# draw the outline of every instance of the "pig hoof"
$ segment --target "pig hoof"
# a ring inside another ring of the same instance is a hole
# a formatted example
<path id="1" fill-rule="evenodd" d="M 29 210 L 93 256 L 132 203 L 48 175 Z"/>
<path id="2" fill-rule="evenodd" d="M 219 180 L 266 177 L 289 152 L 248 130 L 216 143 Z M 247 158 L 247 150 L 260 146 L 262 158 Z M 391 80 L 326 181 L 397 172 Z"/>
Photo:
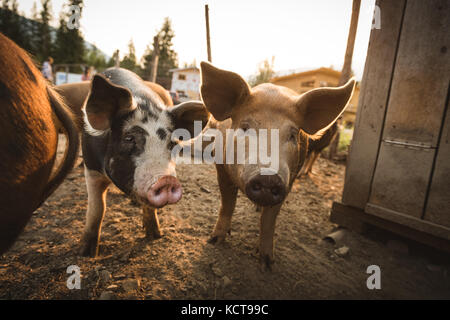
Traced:
<path id="1" fill-rule="evenodd" d="M 225 235 L 222 236 L 218 235 L 215 235 L 211 236 L 207 242 L 211 244 L 218 244 L 222 243 L 225 239 Z"/>
<path id="2" fill-rule="evenodd" d="M 155 240 L 159 239 L 163 237 L 163 234 L 161 233 L 147 233 L 146 236 L 147 239 L 150 240 Z"/>
<path id="3" fill-rule="evenodd" d="M 209 238 L 207 242 L 211 244 L 216 244 L 218 240 L 218 236 L 213 236 Z"/>
<path id="4" fill-rule="evenodd" d="M 272 258 L 271 259 L 269 255 L 261 255 L 260 259 L 260 263 L 261 271 L 264 272 L 271 272 L 272 270 L 272 266 L 274 262 Z"/>
<path id="5" fill-rule="evenodd" d="M 94 245 L 86 243 L 84 244 L 82 244 L 80 250 L 79 248 L 79 253 L 81 256 L 88 257 L 96 257 L 98 253 L 98 247 L 96 244 Z"/>
<path id="6" fill-rule="evenodd" d="M 262 211 L 262 207 L 258 205 L 255 205 L 255 211 L 257 212 L 261 212 Z"/>
<path id="7" fill-rule="evenodd" d="M 80 246 L 79 253 L 81 256 L 90 257 L 96 257 L 98 253 L 98 237 L 95 235 L 93 236 L 89 234 L 84 234 L 80 242 Z"/>

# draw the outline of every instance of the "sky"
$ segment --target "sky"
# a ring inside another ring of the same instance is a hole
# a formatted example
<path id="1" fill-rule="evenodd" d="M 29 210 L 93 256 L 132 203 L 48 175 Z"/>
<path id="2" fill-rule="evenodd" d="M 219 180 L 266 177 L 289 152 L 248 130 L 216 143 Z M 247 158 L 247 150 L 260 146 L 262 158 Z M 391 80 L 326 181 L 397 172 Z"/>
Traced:
<path id="1" fill-rule="evenodd" d="M 353 0 L 166 0 L 85 0 L 80 23 L 85 40 L 94 44 L 109 56 L 118 48 L 122 57 L 128 50 L 128 43 L 132 39 L 136 49 L 136 54 L 139 60 L 148 45 L 152 43 L 153 37 L 161 27 L 165 17 L 170 17 L 175 34 L 173 41 L 175 50 L 178 54 L 180 66 L 194 61 L 199 62 L 207 59 L 204 5 L 209 4 L 212 62 L 217 67 L 236 72 L 247 77 L 257 72 L 259 63 L 274 56 L 274 70 L 279 71 L 325 67 L 332 67 L 337 70 L 341 70 L 345 53 Z M 364 67 L 371 26 L 375 0 L 362 0 L 352 66 L 357 79 L 361 79 Z M 34 1 L 40 11 L 40 0 L 19 0 L 19 11 L 29 17 Z M 52 0 L 53 26 L 57 27 L 59 13 L 67 0 Z"/>

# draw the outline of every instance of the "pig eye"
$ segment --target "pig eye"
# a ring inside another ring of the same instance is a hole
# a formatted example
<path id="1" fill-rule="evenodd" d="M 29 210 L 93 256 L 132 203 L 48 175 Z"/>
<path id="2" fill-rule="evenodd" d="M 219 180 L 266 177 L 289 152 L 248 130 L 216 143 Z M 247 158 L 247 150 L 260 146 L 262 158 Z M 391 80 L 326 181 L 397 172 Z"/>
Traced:
<path id="1" fill-rule="evenodd" d="M 123 139 L 124 142 L 129 143 L 134 143 L 135 139 L 134 140 L 134 136 L 130 135 L 125 135 Z"/>
<path id="2" fill-rule="evenodd" d="M 289 137 L 289 141 L 293 143 L 297 143 L 297 132 L 292 130 Z"/>

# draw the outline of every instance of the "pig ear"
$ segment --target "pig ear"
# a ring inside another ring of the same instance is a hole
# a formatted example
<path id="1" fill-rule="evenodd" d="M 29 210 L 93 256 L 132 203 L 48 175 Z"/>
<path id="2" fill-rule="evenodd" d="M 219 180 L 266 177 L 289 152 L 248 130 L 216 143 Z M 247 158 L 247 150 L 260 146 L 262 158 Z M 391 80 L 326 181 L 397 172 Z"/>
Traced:
<path id="1" fill-rule="evenodd" d="M 201 92 L 202 98 L 208 111 L 211 112 L 215 119 L 221 121 L 230 117 L 231 115 L 232 108 L 243 103 L 250 95 L 250 89 L 245 80 L 235 73 L 219 69 L 206 62 L 201 62 L 201 71 L 202 77 Z"/>
<path id="2" fill-rule="evenodd" d="M 193 138 L 195 133 L 199 134 L 200 132 L 194 132 L 194 121 L 202 121 L 202 129 L 206 126 L 210 115 L 204 105 L 201 101 L 189 101 L 177 105 L 169 110 L 174 120 L 175 125 L 175 129 L 183 128 L 188 130 Z"/>
<path id="3" fill-rule="evenodd" d="M 119 112 L 131 111 L 134 107 L 131 93 L 127 88 L 113 84 L 103 76 L 98 74 L 93 77 L 91 90 L 86 103 L 86 115 L 90 125 L 95 129 L 101 131 L 110 128 L 113 117 Z"/>
<path id="4" fill-rule="evenodd" d="M 301 95 L 297 103 L 297 107 L 300 117 L 300 126 L 307 134 L 314 134 L 321 130 L 326 128 L 335 122 L 335 121 L 344 111 L 353 93 L 355 84 L 355 80 L 351 79 L 344 85 L 340 87 L 318 88 Z"/>

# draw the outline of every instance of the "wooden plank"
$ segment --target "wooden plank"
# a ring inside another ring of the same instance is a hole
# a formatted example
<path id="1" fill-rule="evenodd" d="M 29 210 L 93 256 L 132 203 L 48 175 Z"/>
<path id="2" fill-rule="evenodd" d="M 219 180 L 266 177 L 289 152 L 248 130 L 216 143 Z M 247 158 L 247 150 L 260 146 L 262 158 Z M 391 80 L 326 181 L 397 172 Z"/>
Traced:
<path id="1" fill-rule="evenodd" d="M 369 203 L 418 218 L 422 217 L 429 179 L 431 175 L 432 164 L 434 159 L 435 149 L 411 148 L 383 142 L 381 146 L 373 181 L 371 195 L 370 193 Z"/>
<path id="2" fill-rule="evenodd" d="M 383 219 L 391 221 L 401 225 L 407 226 L 421 232 L 427 233 L 450 241 L 450 228 L 430 222 L 421 219 L 392 210 L 382 207 L 371 204 L 367 204 L 365 211 L 369 214 L 377 216 Z"/>
<path id="3" fill-rule="evenodd" d="M 421 219 L 423 215 L 434 159 L 446 103 L 450 70 L 448 55 L 442 49 L 446 44 L 450 31 L 446 13 L 449 13 L 448 2 L 440 0 L 433 0 L 427 3 L 419 0 L 412 0 L 407 2 L 389 101 L 383 137 L 373 181 L 369 203 L 388 210 Z M 407 148 L 401 146 L 404 142 L 415 145 L 421 145 L 426 148 Z"/>
<path id="4" fill-rule="evenodd" d="M 361 209 L 353 207 L 347 206 L 337 202 L 333 202 L 330 214 L 330 220 L 331 222 L 352 230 L 359 233 L 363 233 L 367 231 L 366 217 L 363 217 L 363 215 L 367 216 L 367 214 Z"/>
<path id="5" fill-rule="evenodd" d="M 392 84 L 385 124 L 383 139 L 410 142 L 433 147 L 437 146 L 447 95 L 448 83 L 450 79 L 450 59 L 447 50 L 450 44 L 450 25 L 449 21 L 450 9 L 448 0 L 408 0 L 405 12 Z"/>
<path id="6" fill-rule="evenodd" d="M 450 116 L 449 103 L 447 100 L 447 108 L 446 117 L 444 122 L 436 158 L 435 167 L 433 174 L 424 219 L 450 228 Z"/>
<path id="7" fill-rule="evenodd" d="M 332 222 L 351 229 L 353 225 L 357 225 L 365 224 L 372 225 L 391 232 L 395 233 L 412 240 L 423 243 L 443 251 L 450 252 L 450 241 L 444 239 L 425 232 L 421 232 L 406 225 L 390 221 L 371 214 L 368 214 L 361 209 L 334 202 L 331 210 L 330 219 Z M 424 220 L 418 220 L 421 224 Z"/>
<path id="8" fill-rule="evenodd" d="M 371 180 L 374 171 L 383 124 L 391 83 L 397 48 L 397 43 L 400 32 L 405 1 L 385 1 L 379 0 L 375 3 L 380 7 L 381 15 L 381 29 L 373 29 L 371 33 L 365 67 L 361 86 L 361 90 L 356 118 L 354 134 L 349 153 L 342 202 L 355 207 L 364 208 L 369 197 Z"/>

